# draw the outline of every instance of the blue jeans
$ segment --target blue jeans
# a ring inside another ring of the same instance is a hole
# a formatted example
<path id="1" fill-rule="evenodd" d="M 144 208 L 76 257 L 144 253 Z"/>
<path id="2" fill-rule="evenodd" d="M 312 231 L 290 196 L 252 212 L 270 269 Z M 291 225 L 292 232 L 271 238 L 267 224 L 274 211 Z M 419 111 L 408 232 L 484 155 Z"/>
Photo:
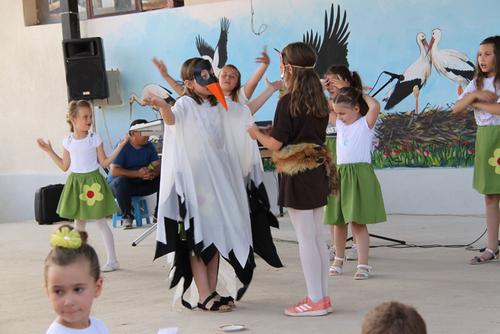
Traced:
<path id="1" fill-rule="evenodd" d="M 154 217 L 157 217 L 159 192 L 160 178 L 159 176 L 152 180 L 144 180 L 140 178 L 131 178 L 124 176 L 117 176 L 119 177 L 114 177 L 110 184 L 113 193 L 117 201 L 123 216 L 128 217 L 132 217 L 131 206 L 131 200 L 132 196 L 145 196 L 150 195 L 156 192 L 157 193 L 156 200 L 156 204 L 154 213 Z"/>

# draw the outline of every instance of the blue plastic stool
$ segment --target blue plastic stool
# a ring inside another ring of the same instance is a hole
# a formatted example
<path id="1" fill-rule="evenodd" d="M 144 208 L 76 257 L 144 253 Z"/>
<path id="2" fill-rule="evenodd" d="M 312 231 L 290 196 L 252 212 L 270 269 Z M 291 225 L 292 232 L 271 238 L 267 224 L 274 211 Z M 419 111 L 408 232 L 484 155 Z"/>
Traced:
<path id="1" fill-rule="evenodd" d="M 131 202 L 137 227 L 142 227 L 142 219 L 145 218 L 147 224 L 151 224 L 146 199 L 143 197 L 137 196 L 133 196 Z M 117 222 L 123 220 L 122 214 L 114 213 L 112 217 L 112 224 L 113 228 L 117 228 Z"/>

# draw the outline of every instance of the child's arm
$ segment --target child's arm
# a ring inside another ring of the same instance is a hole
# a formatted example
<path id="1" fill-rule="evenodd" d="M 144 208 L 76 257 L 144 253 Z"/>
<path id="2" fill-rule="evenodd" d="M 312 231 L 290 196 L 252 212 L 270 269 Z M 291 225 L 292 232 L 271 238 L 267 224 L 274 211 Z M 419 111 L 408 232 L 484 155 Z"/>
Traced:
<path id="1" fill-rule="evenodd" d="M 266 89 L 258 96 L 247 104 L 247 105 L 251 111 L 252 115 L 256 113 L 263 105 L 272 95 L 277 90 L 281 89 L 282 85 L 282 81 L 280 80 L 272 82 L 269 82 L 266 78 Z"/>
<path id="2" fill-rule="evenodd" d="M 100 164 L 103 168 L 108 168 L 110 164 L 114 161 L 120 152 L 129 140 L 129 137 L 128 132 L 125 137 L 120 142 L 110 155 L 107 158 L 104 150 L 102 142 L 97 148 L 97 152 L 98 160 Z"/>
<path id="3" fill-rule="evenodd" d="M 282 148 L 283 143 L 270 136 L 265 134 L 261 132 L 257 126 L 257 125 L 253 124 L 253 126 L 247 129 L 247 131 L 252 138 L 258 140 L 261 144 L 267 148 L 272 151 L 277 151 Z"/>
<path id="4" fill-rule="evenodd" d="M 153 58 L 153 62 L 162 76 L 173 90 L 179 95 L 183 95 L 184 90 L 183 86 L 179 85 L 169 74 L 166 66 L 163 61 L 156 58 Z"/>
<path id="5" fill-rule="evenodd" d="M 329 117 L 329 123 L 331 124 L 335 124 L 336 122 L 337 115 L 333 107 L 333 101 L 330 99 L 328 99 Z"/>
<path id="6" fill-rule="evenodd" d="M 266 71 L 270 63 L 270 59 L 267 53 L 267 49 L 265 46 L 262 52 L 261 56 L 256 59 L 256 62 L 261 64 L 254 73 L 251 78 L 247 81 L 243 87 L 246 98 L 250 99 L 258 84 L 262 77 Z"/>
<path id="7" fill-rule="evenodd" d="M 480 90 L 482 91 L 475 91 L 467 94 L 461 99 L 457 101 L 452 110 L 453 113 L 457 113 L 466 110 L 468 106 L 471 106 L 478 109 L 483 109 L 475 105 L 479 102 L 479 103 L 494 104 L 498 98 L 496 94 L 492 92 L 488 91 Z"/>
<path id="8" fill-rule="evenodd" d="M 171 106 L 170 104 L 169 104 L 163 99 L 153 94 L 149 94 L 151 95 L 147 96 L 143 99 L 143 103 L 144 103 L 151 106 L 160 108 L 160 113 L 165 124 L 170 125 L 174 125 L 175 123 L 175 116 L 172 111 Z"/>
<path id="9" fill-rule="evenodd" d="M 479 110 L 485 111 L 492 114 L 496 115 L 500 115 L 500 103 L 494 103 L 480 102 L 476 102 L 472 104 L 472 107 Z"/>
<path id="10" fill-rule="evenodd" d="M 366 115 L 366 120 L 369 127 L 371 129 L 374 127 L 380 113 L 380 105 L 378 101 L 372 97 L 364 93 L 363 97 L 366 102 L 368 105 L 369 109 Z"/>
<path id="11" fill-rule="evenodd" d="M 69 152 L 65 149 L 64 149 L 62 158 L 58 155 L 55 152 L 52 147 L 50 141 L 45 142 L 43 139 L 39 138 L 38 140 L 37 138 L 37 143 L 40 148 L 47 153 L 56 165 L 64 172 L 68 170 L 70 165 L 70 157 Z"/>

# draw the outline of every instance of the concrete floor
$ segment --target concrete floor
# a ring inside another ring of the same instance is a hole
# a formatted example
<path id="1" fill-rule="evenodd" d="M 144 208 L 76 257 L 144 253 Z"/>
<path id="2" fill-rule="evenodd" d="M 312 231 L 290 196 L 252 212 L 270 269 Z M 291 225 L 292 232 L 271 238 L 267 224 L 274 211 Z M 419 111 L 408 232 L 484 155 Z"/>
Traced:
<path id="1" fill-rule="evenodd" d="M 156 334 L 160 328 L 179 327 L 179 334 L 198 333 L 221 333 L 219 326 L 226 324 L 244 324 L 248 333 L 360 333 L 362 316 L 370 309 L 383 301 L 395 300 L 414 305 L 426 321 L 429 333 L 500 333 L 500 263 L 496 262 L 472 267 L 466 263 L 475 253 L 459 248 L 396 248 L 382 247 L 371 249 L 370 263 L 374 268 L 373 277 L 366 281 L 353 281 L 355 263 L 347 262 L 345 276 L 330 278 L 330 287 L 334 305 L 334 313 L 320 318 L 290 318 L 282 315 L 283 308 L 297 301 L 305 295 L 305 286 L 298 257 L 298 250 L 289 218 L 281 218 L 282 229 L 275 233 L 278 250 L 286 267 L 281 269 L 270 268 L 259 259 L 253 282 L 244 299 L 233 313 L 217 314 L 183 309 L 179 304 L 172 305 L 173 291 L 168 290 L 166 262 L 162 259 L 152 262 L 154 247 L 154 237 L 150 236 L 136 247 L 131 247 L 131 242 L 145 229 L 115 230 L 117 249 L 122 269 L 116 272 L 106 274 L 103 294 L 94 303 L 93 314 L 106 323 L 111 333 Z M 44 333 L 55 317 L 43 287 L 43 261 L 49 249 L 48 238 L 54 226 L 38 226 L 34 222 L 0 223 L 0 262 L 3 273 L 0 277 L 1 296 L 0 311 L 0 334 L 28 333 Z M 484 218 L 456 216 L 413 216 L 391 215 L 388 223 L 371 227 L 370 232 L 402 239 L 414 244 L 468 244 L 484 231 Z M 104 258 L 104 250 L 97 228 L 89 224 L 90 239 L 100 256 Z M 386 245 L 391 243 L 371 238 L 372 245 Z M 484 245 L 483 237 L 476 245 Z"/>

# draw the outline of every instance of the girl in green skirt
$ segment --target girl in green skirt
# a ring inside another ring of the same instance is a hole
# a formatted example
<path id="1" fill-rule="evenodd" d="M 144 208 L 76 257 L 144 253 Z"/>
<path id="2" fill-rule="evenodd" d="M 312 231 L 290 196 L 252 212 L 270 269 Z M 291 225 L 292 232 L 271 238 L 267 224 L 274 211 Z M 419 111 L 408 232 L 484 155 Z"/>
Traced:
<path id="1" fill-rule="evenodd" d="M 476 76 L 469 84 L 459 98 L 453 109 L 453 112 L 461 112 L 467 109 L 473 109 L 476 122 L 478 126 L 476 137 L 473 185 L 478 192 L 485 195 L 487 235 L 487 247 L 481 255 L 473 257 L 469 263 L 474 264 L 481 264 L 498 258 L 499 253 L 498 242 L 500 215 L 499 205 L 500 201 L 500 36 L 491 36 L 481 42 L 477 56 Z"/>
<path id="2" fill-rule="evenodd" d="M 64 149 L 62 159 L 53 149 L 49 141 L 45 142 L 42 138 L 37 140 L 38 146 L 47 153 L 60 169 L 64 171 L 70 170 L 71 172 L 62 191 L 57 210 L 60 217 L 75 220 L 75 229 L 85 231 L 86 220 L 95 220 L 103 236 L 108 258 L 107 263 L 100 269 L 105 272 L 113 271 L 119 268 L 115 250 L 112 231 L 107 224 L 106 217 L 110 216 L 117 211 L 117 206 L 111 191 L 104 178 L 99 171 L 99 166 L 106 167 L 113 161 L 126 143 L 128 138 L 123 139 L 110 156 L 106 157 L 101 139 L 97 133 L 91 133 L 92 119 L 92 105 L 87 101 L 72 101 L 69 105 L 67 120 L 70 126 L 71 134 L 64 138 L 63 143 Z"/>
<path id="3" fill-rule="evenodd" d="M 379 115 L 380 107 L 375 99 L 363 95 L 361 91 L 353 87 L 345 87 L 340 89 L 333 101 L 334 118 L 337 131 L 336 158 L 340 185 L 338 194 L 329 198 L 328 204 L 325 210 L 325 223 L 334 225 L 335 260 L 330 269 L 331 275 L 338 275 L 342 274 L 348 225 L 350 222 L 352 231 L 357 243 L 358 251 L 358 265 L 354 278 L 360 280 L 369 278 L 371 269 L 368 264 L 369 238 L 367 224 L 379 223 L 387 220 L 380 186 L 371 164 L 371 151 L 375 124 Z"/>
<path id="4" fill-rule="evenodd" d="M 344 65 L 337 64 L 331 66 L 325 73 L 323 81 L 324 88 L 325 88 L 329 95 L 329 100 L 333 101 L 339 90 L 344 87 L 353 87 L 361 91 L 363 90 L 361 78 L 356 71 L 350 71 L 348 67 Z M 332 153 L 332 160 L 336 162 L 336 129 L 335 127 L 336 115 L 331 102 L 329 104 L 330 114 L 327 132 L 326 145 Z M 351 249 L 344 255 L 347 260 L 357 260 L 357 245 L 353 235 L 353 241 Z M 330 274 L 334 275 L 338 274 L 337 269 L 342 268 L 335 265 L 331 267 Z M 335 229 L 333 224 L 330 229 L 332 242 L 334 243 L 334 237 Z M 367 96 L 368 103 L 371 105 L 372 97 Z M 374 101 L 374 107 L 379 108 L 378 102 Z M 329 217 L 325 215 L 325 223 L 328 224 L 327 220 Z"/>

